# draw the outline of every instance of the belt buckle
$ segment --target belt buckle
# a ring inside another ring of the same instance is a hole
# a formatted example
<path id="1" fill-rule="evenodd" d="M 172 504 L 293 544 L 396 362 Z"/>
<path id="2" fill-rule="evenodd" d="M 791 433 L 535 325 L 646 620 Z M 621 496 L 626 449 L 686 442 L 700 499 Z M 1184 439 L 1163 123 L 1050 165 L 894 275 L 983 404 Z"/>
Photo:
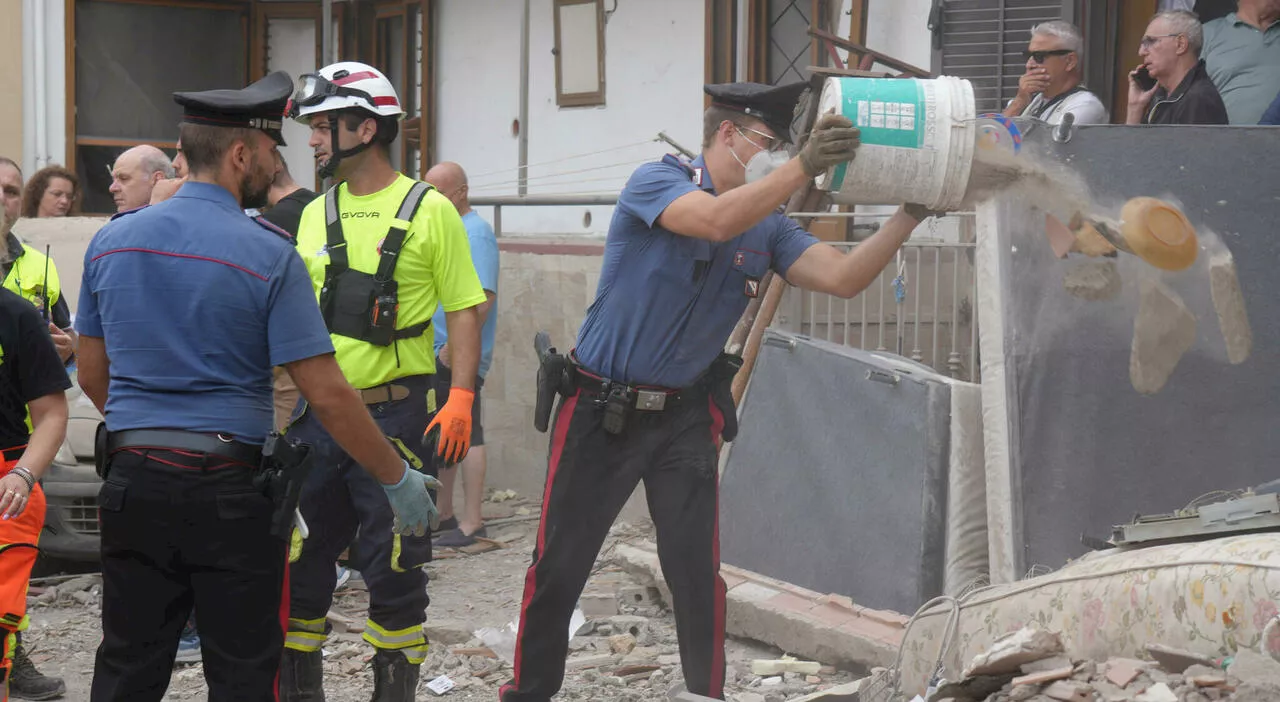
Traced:
<path id="1" fill-rule="evenodd" d="M 637 394 L 636 409 L 643 411 L 662 411 L 665 407 L 667 396 L 666 392 L 647 390 L 638 390 Z"/>

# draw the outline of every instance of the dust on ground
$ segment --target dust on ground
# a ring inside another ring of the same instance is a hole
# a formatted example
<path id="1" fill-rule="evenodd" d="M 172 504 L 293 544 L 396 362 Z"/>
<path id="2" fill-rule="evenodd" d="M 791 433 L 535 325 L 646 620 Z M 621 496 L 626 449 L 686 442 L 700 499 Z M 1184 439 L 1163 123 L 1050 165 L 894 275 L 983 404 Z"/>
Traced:
<path id="1" fill-rule="evenodd" d="M 536 536 L 537 505 L 508 491 L 492 491 L 484 509 L 491 541 L 462 551 L 442 551 L 428 567 L 430 603 L 426 628 L 433 646 L 421 672 L 418 700 L 438 699 L 425 685 L 443 674 L 457 686 L 440 698 L 460 702 L 496 702 L 498 688 L 511 678 L 511 666 L 490 652 L 475 632 L 487 627 L 499 630 L 518 619 L 524 579 Z M 682 681 L 674 619 L 656 593 L 618 567 L 610 557 L 616 544 L 654 539 L 652 525 L 647 521 L 634 525 L 619 523 L 611 530 L 582 601 L 592 601 L 586 624 L 571 641 L 570 664 L 615 655 L 606 664 L 569 671 L 557 700 L 618 700 L 632 702 L 667 699 L 671 686 Z M 101 578 L 92 574 L 32 587 L 30 598 L 31 627 L 24 640 L 40 672 L 65 678 L 68 701 L 88 701 L 96 647 L 101 639 Z M 331 618 L 336 626 L 325 646 L 325 695 L 330 702 L 364 702 L 372 697 L 373 679 L 370 661 L 373 652 L 356 631 L 342 631 L 347 621 L 356 630 L 364 623 L 367 593 L 358 577 L 336 593 Z M 796 675 L 765 679 L 750 674 L 750 660 L 779 658 L 784 652 L 759 643 L 729 639 L 726 645 L 726 699 L 737 702 L 781 702 L 855 679 L 852 673 L 825 666 L 817 676 Z M 200 700 L 208 696 L 200 664 L 179 665 L 174 670 L 166 700 Z M 637 591 L 651 595 L 637 598 Z"/>

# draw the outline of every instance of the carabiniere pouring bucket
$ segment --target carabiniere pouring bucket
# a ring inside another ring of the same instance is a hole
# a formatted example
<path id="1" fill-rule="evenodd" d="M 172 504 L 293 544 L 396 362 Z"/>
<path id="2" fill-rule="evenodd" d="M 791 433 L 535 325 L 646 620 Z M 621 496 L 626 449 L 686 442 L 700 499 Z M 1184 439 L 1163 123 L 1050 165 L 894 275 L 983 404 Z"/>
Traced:
<path id="1" fill-rule="evenodd" d="M 820 115 L 833 111 L 849 118 L 861 131 L 861 143 L 854 161 L 841 164 L 818 176 L 817 187 L 830 192 L 835 203 L 891 205 L 912 201 L 939 210 L 959 208 L 969 181 L 976 140 L 976 109 L 972 84 L 967 80 L 944 76 L 935 79 L 873 78 L 834 77 L 826 79 L 820 98 Z"/>

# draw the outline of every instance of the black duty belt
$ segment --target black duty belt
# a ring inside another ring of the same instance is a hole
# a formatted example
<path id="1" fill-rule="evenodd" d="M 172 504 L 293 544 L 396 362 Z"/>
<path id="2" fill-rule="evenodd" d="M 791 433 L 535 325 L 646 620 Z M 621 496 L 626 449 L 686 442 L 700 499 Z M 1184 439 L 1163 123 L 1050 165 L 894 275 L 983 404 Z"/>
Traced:
<path id="1" fill-rule="evenodd" d="M 26 445 L 3 449 L 3 461 L 6 462 L 16 461 L 22 456 L 26 449 Z"/>
<path id="2" fill-rule="evenodd" d="M 583 395 L 607 398 L 613 391 L 621 389 L 634 398 L 632 407 L 638 411 L 647 412 L 660 412 L 675 407 L 680 403 L 695 397 L 706 398 L 708 389 L 701 379 L 689 387 L 678 389 L 644 385 L 629 385 L 608 379 L 590 372 L 578 365 L 575 360 L 571 367 L 574 383 Z"/>
<path id="3" fill-rule="evenodd" d="M 106 449 L 109 455 L 125 449 L 193 452 L 215 456 L 256 468 L 262 463 L 262 446 L 239 442 L 226 436 L 167 429 L 137 429 L 108 433 Z"/>

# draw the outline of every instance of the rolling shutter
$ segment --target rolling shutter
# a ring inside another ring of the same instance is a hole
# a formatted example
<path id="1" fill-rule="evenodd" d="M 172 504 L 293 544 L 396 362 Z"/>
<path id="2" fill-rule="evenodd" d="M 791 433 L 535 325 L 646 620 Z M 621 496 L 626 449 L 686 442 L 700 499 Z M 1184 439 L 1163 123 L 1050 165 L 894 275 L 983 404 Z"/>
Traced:
<path id="1" fill-rule="evenodd" d="M 1025 71 L 1025 61 L 1022 54 L 1030 38 L 1030 29 L 1038 23 L 1063 18 L 1063 0 L 937 0 L 933 17 L 935 50 L 940 54 L 939 66 L 942 74 L 965 78 L 973 82 L 979 113 L 1000 111 L 1017 92 L 1018 81 Z"/>

